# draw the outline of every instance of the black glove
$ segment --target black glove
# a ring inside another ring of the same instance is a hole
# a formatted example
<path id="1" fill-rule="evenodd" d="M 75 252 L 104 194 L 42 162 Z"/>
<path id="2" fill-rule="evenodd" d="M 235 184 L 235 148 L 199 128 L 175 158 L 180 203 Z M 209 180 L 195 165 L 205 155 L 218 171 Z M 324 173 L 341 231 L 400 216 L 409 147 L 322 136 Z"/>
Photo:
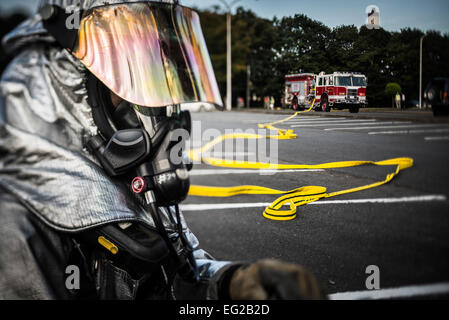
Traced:
<path id="1" fill-rule="evenodd" d="M 312 273 L 303 267 L 295 264 L 286 263 L 275 260 L 262 260 L 255 263 L 240 267 L 234 270 L 229 282 L 229 297 L 234 300 L 296 300 L 311 299 L 316 300 L 325 298 L 319 285 Z"/>

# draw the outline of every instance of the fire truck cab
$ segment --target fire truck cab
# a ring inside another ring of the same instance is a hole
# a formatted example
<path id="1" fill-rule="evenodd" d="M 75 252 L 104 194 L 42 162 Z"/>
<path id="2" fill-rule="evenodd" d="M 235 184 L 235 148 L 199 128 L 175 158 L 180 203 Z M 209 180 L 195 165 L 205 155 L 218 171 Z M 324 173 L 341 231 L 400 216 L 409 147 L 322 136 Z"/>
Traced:
<path id="1" fill-rule="evenodd" d="M 316 78 L 316 94 L 315 111 L 321 111 L 330 112 L 331 108 L 342 109 L 348 109 L 352 113 L 357 113 L 360 107 L 366 107 L 368 103 L 366 97 L 367 78 L 363 74 L 354 72 L 335 72 L 332 74 L 326 74 L 322 71 Z"/>

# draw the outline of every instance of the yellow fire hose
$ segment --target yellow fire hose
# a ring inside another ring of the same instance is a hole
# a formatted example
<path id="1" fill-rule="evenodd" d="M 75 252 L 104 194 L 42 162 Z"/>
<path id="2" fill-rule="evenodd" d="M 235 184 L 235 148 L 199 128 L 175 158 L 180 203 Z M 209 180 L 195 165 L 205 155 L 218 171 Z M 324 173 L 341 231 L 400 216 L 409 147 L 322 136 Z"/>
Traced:
<path id="1" fill-rule="evenodd" d="M 364 190 L 380 186 L 390 182 L 400 171 L 413 166 L 413 159 L 404 157 L 374 162 L 375 161 L 345 161 L 311 165 L 303 164 L 290 165 L 286 164 L 277 164 L 229 160 L 210 157 L 203 157 L 203 154 L 210 150 L 216 145 L 228 139 L 294 139 L 297 137 L 293 130 L 287 130 L 274 127 L 275 125 L 289 120 L 303 113 L 311 111 L 315 103 L 315 98 L 309 109 L 301 112 L 297 112 L 293 115 L 279 121 L 265 124 L 259 124 L 258 128 L 265 128 L 273 131 L 277 131 L 277 135 L 263 135 L 239 133 L 233 134 L 227 134 L 220 136 L 199 148 L 190 150 L 189 157 L 195 161 L 200 161 L 211 166 L 231 168 L 258 169 L 275 169 L 279 170 L 296 169 L 328 169 L 353 167 L 365 165 L 390 166 L 396 166 L 396 170 L 387 175 L 385 179 L 371 184 L 329 193 L 325 187 L 319 186 L 306 186 L 292 190 L 286 191 L 251 185 L 246 185 L 231 187 L 219 187 L 192 185 L 189 191 L 189 195 L 207 197 L 228 197 L 245 194 L 282 195 L 263 211 L 263 216 L 269 219 L 282 221 L 295 219 L 296 215 L 297 207 L 322 199 Z M 284 205 L 289 205 L 289 210 L 282 210 Z"/>

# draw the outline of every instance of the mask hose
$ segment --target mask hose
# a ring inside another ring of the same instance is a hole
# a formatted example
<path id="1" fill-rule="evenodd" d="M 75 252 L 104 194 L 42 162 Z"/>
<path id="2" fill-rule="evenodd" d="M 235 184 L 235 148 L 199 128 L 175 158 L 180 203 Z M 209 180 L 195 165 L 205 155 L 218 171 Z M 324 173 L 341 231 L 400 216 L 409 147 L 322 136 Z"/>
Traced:
<path id="1" fill-rule="evenodd" d="M 196 263 L 193 256 L 192 249 L 185 236 L 182 230 L 182 226 L 178 206 L 176 206 L 176 210 L 178 233 L 184 248 L 180 254 L 178 254 L 162 222 L 159 209 L 154 202 L 150 202 L 146 196 L 146 200 L 145 202 L 147 211 L 150 213 L 161 236 L 165 242 L 177 266 L 177 272 L 184 280 L 197 282 L 199 279 Z"/>
<path id="2" fill-rule="evenodd" d="M 134 178 L 131 186 L 134 193 L 143 197 L 144 206 L 147 211 L 152 217 L 156 227 L 164 240 L 177 266 L 177 272 L 185 281 L 199 281 L 199 275 L 196 263 L 193 254 L 193 249 L 186 236 L 183 229 L 178 203 L 184 199 L 187 194 L 190 183 L 189 184 L 188 173 L 185 177 L 182 172 L 187 172 L 185 163 L 175 164 L 171 161 L 170 155 L 171 150 L 174 146 L 171 141 L 171 131 L 176 128 L 170 125 L 168 120 L 155 134 L 151 140 L 153 151 L 149 159 L 151 160 L 141 164 L 137 169 L 138 177 Z M 170 219 L 174 221 L 172 211 L 168 206 L 174 206 L 176 218 L 175 224 L 177 233 L 182 246 L 180 251 L 177 250 L 164 225 L 161 216 L 160 207 L 167 207 L 167 213 Z M 160 171 L 160 163 L 166 163 L 167 167 Z"/>

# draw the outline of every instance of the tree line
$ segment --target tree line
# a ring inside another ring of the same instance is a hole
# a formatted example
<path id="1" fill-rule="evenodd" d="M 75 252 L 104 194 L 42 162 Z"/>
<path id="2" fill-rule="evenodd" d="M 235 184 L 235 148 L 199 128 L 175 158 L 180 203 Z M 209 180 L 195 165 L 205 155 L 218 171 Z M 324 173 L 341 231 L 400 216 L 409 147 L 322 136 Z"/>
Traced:
<path id="1" fill-rule="evenodd" d="M 368 86 L 367 97 L 371 107 L 391 107 L 391 98 L 385 88 L 388 83 L 398 83 L 408 102 L 419 99 L 419 44 L 421 36 L 425 35 L 423 46 L 423 87 L 433 77 L 449 77 L 449 34 L 442 34 L 437 31 L 429 31 L 425 33 L 417 29 L 408 28 L 392 32 L 382 29 L 368 29 L 364 26 L 358 28 L 353 25 L 343 25 L 331 28 L 302 14 L 270 20 L 260 18 L 251 11 L 240 7 L 232 18 L 232 51 L 233 97 L 235 106 L 237 97 L 245 97 L 247 84 L 247 65 L 251 70 L 251 93 L 259 97 L 274 96 L 279 104 L 284 88 L 284 75 L 303 72 L 312 73 L 342 71 L 360 72 L 368 76 Z M 203 28 L 221 92 L 226 95 L 226 16 L 217 6 L 207 10 L 199 10 Z"/>
<path id="2" fill-rule="evenodd" d="M 423 46 L 423 80 L 424 86 L 431 78 L 441 76 L 449 77 L 449 34 L 442 34 L 437 31 L 429 31 L 425 33 L 416 29 L 407 28 L 397 32 L 390 32 L 384 29 L 370 30 L 363 26 L 359 28 L 353 25 L 346 25 L 330 28 L 319 22 L 301 14 L 271 20 L 260 18 L 250 10 L 239 7 L 232 19 L 232 47 L 233 105 L 238 97 L 246 98 L 247 80 L 247 67 L 250 66 L 250 93 L 258 97 L 274 96 L 279 104 L 284 88 L 284 75 L 294 73 L 305 72 L 312 73 L 342 71 L 360 72 L 368 76 L 368 86 L 367 97 L 371 107 L 384 107 L 391 106 L 391 97 L 386 90 L 387 83 L 397 83 L 408 101 L 419 100 L 419 43 L 421 36 L 425 35 Z M 196 10 L 200 13 L 203 30 L 222 95 L 226 95 L 226 15 L 216 6 L 206 10 Z M 23 14 L 18 13 L 7 17 L 1 17 L 0 37 L 11 30 L 21 21 L 27 17 Z M 0 73 L 11 59 L 4 54 L 4 50 L 0 47 Z M 264 102 L 260 101 L 252 104 L 259 107 Z"/>

